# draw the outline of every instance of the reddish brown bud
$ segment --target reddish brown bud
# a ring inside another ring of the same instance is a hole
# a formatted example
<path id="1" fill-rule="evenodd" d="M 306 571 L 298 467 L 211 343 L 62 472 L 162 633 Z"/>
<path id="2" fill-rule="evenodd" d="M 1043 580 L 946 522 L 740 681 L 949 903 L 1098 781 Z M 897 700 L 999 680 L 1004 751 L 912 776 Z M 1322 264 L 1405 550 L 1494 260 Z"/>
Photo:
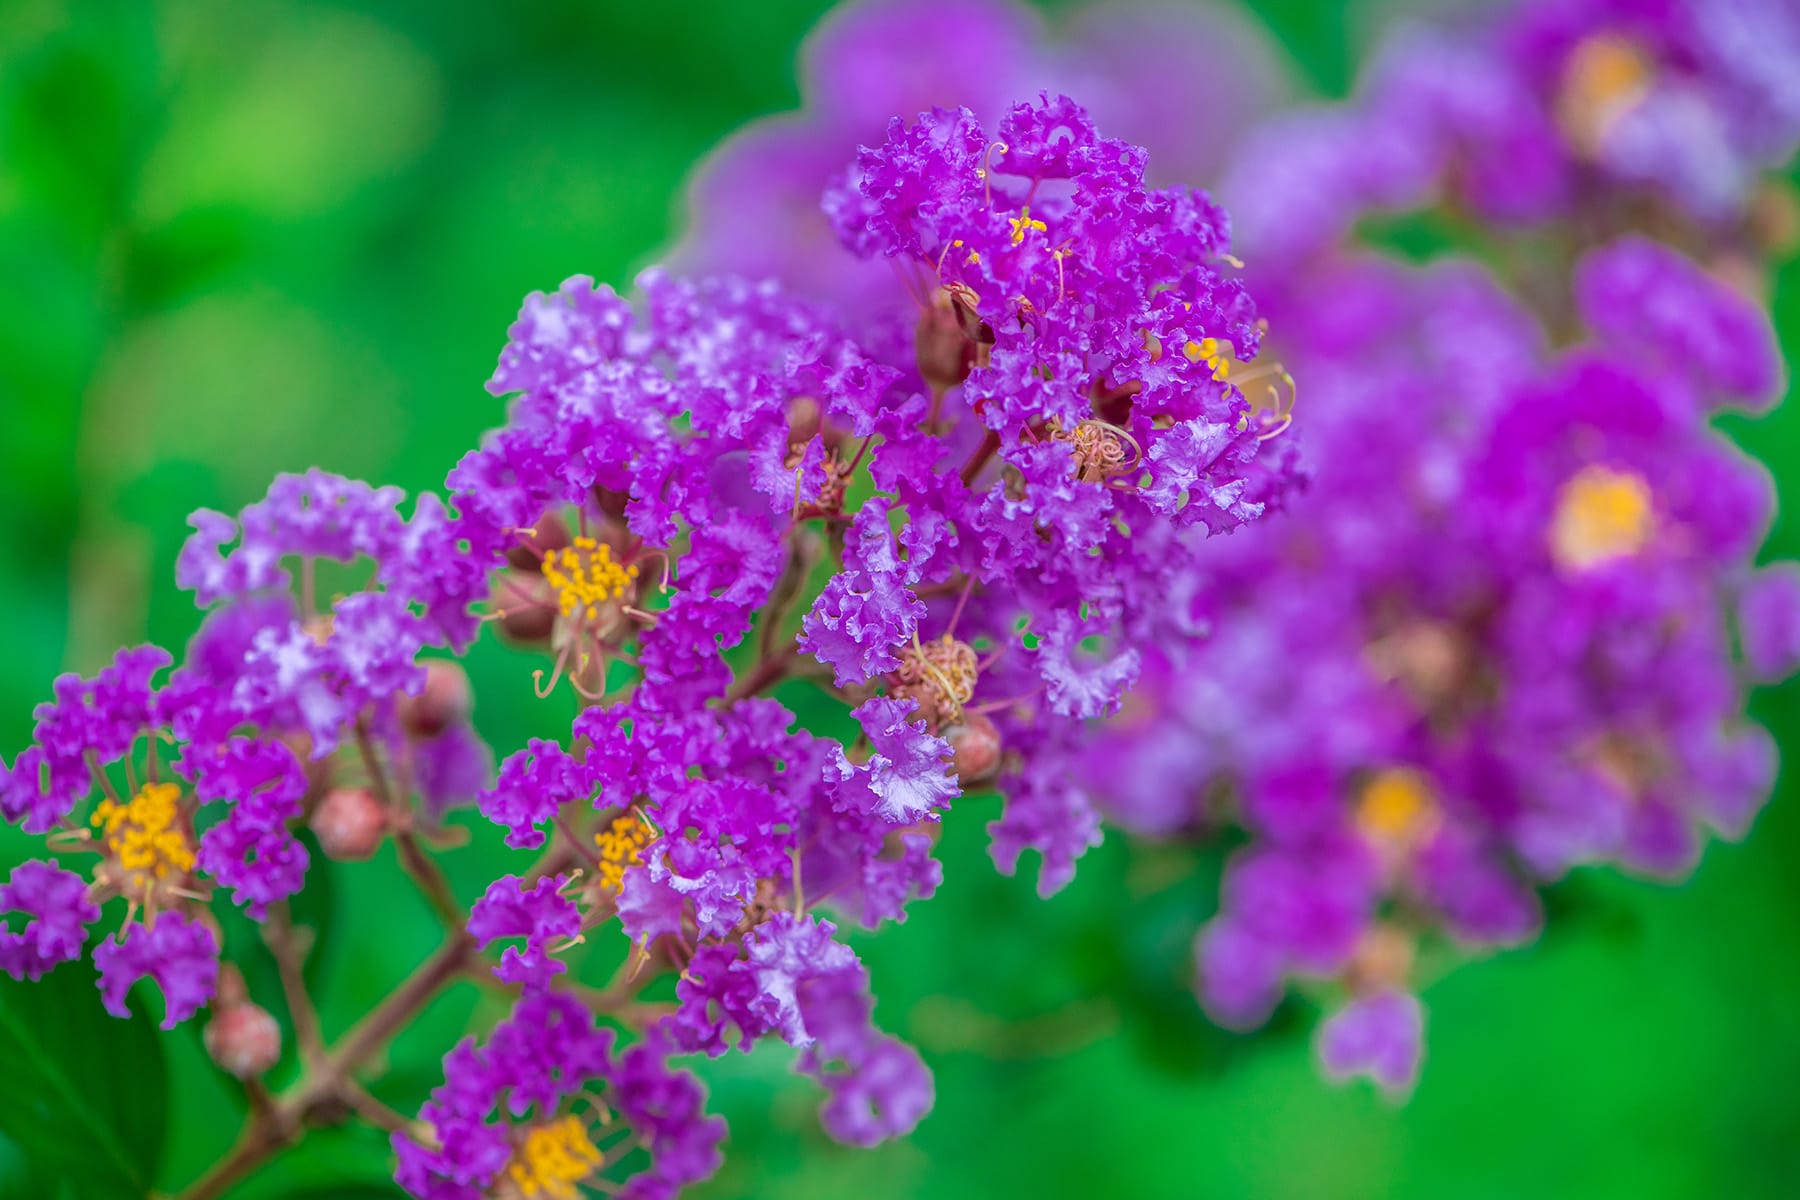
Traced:
<path id="1" fill-rule="evenodd" d="M 500 616 L 496 622 L 502 635 L 515 643 L 528 644 L 547 642 L 552 635 L 558 610 L 555 593 L 547 581 L 533 567 L 532 571 L 505 571 L 497 576 L 491 593 L 490 610 Z"/>
<path id="2" fill-rule="evenodd" d="M 940 288 L 934 293 L 930 307 L 923 312 L 915 329 L 915 354 L 921 376 L 929 387 L 940 394 L 962 383 L 975 365 L 982 365 L 994 340 L 992 329 L 976 315 L 974 293 L 963 284 Z"/>
<path id="3" fill-rule="evenodd" d="M 569 545 L 571 541 L 571 534 L 565 521 L 553 511 L 544 515 L 532 529 L 518 532 L 519 542 L 507 551 L 507 559 L 510 565 L 523 572 L 538 573 L 543 555 Z"/>
<path id="4" fill-rule="evenodd" d="M 1002 738 L 996 726 L 984 713 L 965 711 L 962 722 L 944 728 L 942 735 L 950 744 L 953 750 L 952 769 L 965 788 L 991 780 L 999 771 L 1003 749 Z"/>
<path id="5" fill-rule="evenodd" d="M 246 1001 L 219 1009 L 204 1030 L 203 1041 L 208 1054 L 219 1067 L 240 1080 L 259 1076 L 274 1066 L 280 1056 L 282 1039 L 279 1025 L 267 1011 L 252 1003 Z"/>
<path id="6" fill-rule="evenodd" d="M 591 490 L 594 501 L 601 513 L 612 519 L 613 523 L 622 526 L 630 500 L 629 492 L 615 490 L 596 485 Z"/>
<path id="7" fill-rule="evenodd" d="M 380 802 L 372 792 L 365 788 L 339 787 L 328 791 L 311 817 L 310 825 L 327 857 L 340 861 L 355 861 L 370 858 L 388 833 L 388 818 Z"/>
<path id="8" fill-rule="evenodd" d="M 448 659 L 428 659 L 423 663 L 427 679 L 417 696 L 402 696 L 398 705 L 400 719 L 408 732 L 419 737 L 434 737 L 452 725 L 466 722 L 471 714 L 473 700 L 471 686 L 466 672 L 460 664 Z"/>
<path id="9" fill-rule="evenodd" d="M 817 399 L 811 396 L 803 395 L 793 399 L 788 406 L 788 442 L 790 446 L 805 444 L 820 433 L 823 421 L 823 410 Z"/>

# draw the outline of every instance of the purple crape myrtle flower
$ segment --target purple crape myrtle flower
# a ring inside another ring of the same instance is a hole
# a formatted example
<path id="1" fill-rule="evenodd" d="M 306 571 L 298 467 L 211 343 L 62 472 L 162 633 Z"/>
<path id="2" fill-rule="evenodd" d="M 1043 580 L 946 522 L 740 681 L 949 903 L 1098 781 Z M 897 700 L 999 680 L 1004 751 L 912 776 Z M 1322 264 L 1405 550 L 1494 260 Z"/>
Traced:
<path id="1" fill-rule="evenodd" d="M 1778 398 L 1785 381 L 1768 313 L 1751 299 L 1710 276 L 1678 251 L 1634 234 L 1597 249 L 1580 260 L 1574 278 L 1577 307 L 1587 328 L 1613 352 L 1630 356 L 1673 382 L 1686 376 L 1704 410 L 1725 401 L 1763 412 Z"/>
<path id="2" fill-rule="evenodd" d="M 1291 264 L 1343 239 L 1361 216 L 1446 205 L 1511 229 L 1564 221 L 1581 235 L 1638 228 L 1672 239 L 1720 268 L 1757 273 L 1753 260 L 1792 241 L 1791 202 L 1781 184 L 1766 181 L 1800 146 L 1800 91 L 1792 83 L 1800 57 L 1800 18 L 1783 0 L 1699 0 L 1678 4 L 1643 4 L 1620 0 L 1519 0 L 1456 29 L 1410 22 L 1396 28 L 1372 59 L 1350 104 L 1282 114 L 1248 137 L 1221 190 L 1229 198 L 1256 196 L 1266 202 L 1243 207 L 1240 241 L 1259 259 Z"/>
<path id="3" fill-rule="evenodd" d="M 128 926 L 125 932 L 101 943 L 93 955 L 99 971 L 99 986 L 105 1007 L 114 1017 L 127 1017 L 126 993 L 137 980 L 150 977 L 162 991 L 165 999 L 165 1016 L 161 1027 L 167 1031 L 194 1015 L 214 995 L 219 975 L 219 942 L 211 927 L 178 913 L 167 913 L 151 924 Z"/>
<path id="4" fill-rule="evenodd" d="M 485 594 L 486 572 L 445 545 L 451 537 L 449 517 L 436 496 L 420 496 L 410 521 L 400 515 L 401 491 L 376 487 L 317 470 L 278 477 L 265 499 L 247 507 L 237 519 L 204 509 L 189 518 L 195 529 L 177 560 L 177 582 L 213 611 L 192 652 L 214 677 L 233 685 L 244 703 L 304 739 L 313 758 L 327 757 L 359 727 L 378 731 L 384 748 L 399 758 L 405 751 L 394 718 L 403 699 L 420 695 L 428 678 L 418 652 L 427 647 L 464 648 L 477 627 L 470 605 Z M 313 575 L 318 562 L 375 565 L 370 585 L 319 609 Z M 464 719 L 450 739 L 429 748 L 423 758 L 445 759 L 444 748 L 478 764 L 487 752 L 474 747 Z"/>
<path id="5" fill-rule="evenodd" d="M 762 1036 L 774 1035 L 803 1050 L 795 1070 L 816 1077 L 829 1093 L 820 1117 L 829 1134 L 848 1144 L 870 1146 L 910 1131 L 932 1106 L 932 1079 L 915 1051 L 873 1027 L 867 973 L 851 949 L 834 939 L 831 922 L 777 912 L 746 942 L 743 954 L 725 946 L 710 947 L 694 960 L 677 991 L 682 1006 L 659 1027 L 678 1047 L 718 1055 L 727 1048 L 727 1031 L 736 1028 L 739 1043 L 747 1048 Z"/>
<path id="6" fill-rule="evenodd" d="M 1343 996 L 1317 1043 L 1328 1074 L 1368 1076 L 1397 1096 L 1410 1089 L 1422 1051 L 1416 961 L 1422 948 L 1478 951 L 1528 941 L 1543 920 L 1535 891 L 1581 863 L 1609 863 L 1663 878 L 1686 874 L 1709 833 L 1741 837 L 1772 783 L 1773 747 L 1744 716 L 1746 678 L 1776 679 L 1794 669 L 1800 598 L 1791 565 L 1751 570 L 1771 509 L 1767 477 L 1708 426 L 1719 406 L 1763 402 L 1778 374 L 1767 321 L 1728 288 L 1669 251 L 1634 238 L 1598 248 L 1573 270 L 1587 340 L 1549 358 L 1532 316 L 1479 271 L 1447 260 L 1422 271 L 1342 255 L 1273 273 L 1269 288 L 1288 356 L 1309 378 L 1308 449 L 1316 458 L 1307 496 L 1255 537 L 1202 547 L 1218 583 L 1190 614 L 1213 630 L 1208 640 L 1155 639 L 1141 697 L 1090 741 L 1081 773 L 1120 823 L 1157 836 L 1242 825 L 1252 842 L 1228 863 L 1219 913 L 1196 939 L 1197 992 L 1210 1015 L 1234 1029 L 1261 1025 L 1297 980 Z"/>
<path id="7" fill-rule="evenodd" d="M 709 1177 L 717 1169 L 724 1122 L 703 1113 L 704 1092 L 691 1074 L 669 1068 L 667 1045 L 653 1035 L 620 1051 L 611 1030 L 598 1026 L 592 1013 L 575 997 L 534 991 L 523 997 L 483 1043 L 466 1040 L 445 1058 L 445 1080 L 421 1112 L 422 1130 L 394 1134 L 398 1184 L 422 1200 L 480 1200 L 497 1195 L 575 1196 L 589 1186 L 641 1200 L 675 1195 L 681 1188 Z"/>
<path id="8" fill-rule="evenodd" d="M 1720 220 L 1742 207 L 1762 170 L 1782 164 L 1800 144 L 1800 90 L 1793 83 L 1795 65 L 1800 63 L 1800 15 L 1778 0 L 1700 0 L 1696 3 L 1642 5 L 1609 0 L 1584 0 L 1576 4 L 1528 2 L 1502 17 L 1498 40 L 1508 69 L 1528 85 L 1543 110 L 1555 119 L 1565 155 L 1624 183 L 1653 187 L 1701 220 Z"/>
<path id="9" fill-rule="evenodd" d="M 1422 1056 L 1423 1010 L 1415 997 L 1396 993 L 1380 993 L 1357 999 L 1322 1023 L 1319 1030 L 1319 1056 L 1330 1076 L 1340 1079 L 1358 1075 L 1367 1075 L 1391 1095 L 1404 1096 L 1416 1082 Z"/>
<path id="10" fill-rule="evenodd" d="M 569 881 L 566 876 L 544 876 L 528 889 L 519 877 L 509 875 L 495 881 L 471 910 L 467 928 L 483 949 L 499 939 L 524 938 L 524 947 L 507 946 L 493 974 L 504 981 L 535 989 L 547 987 L 552 977 L 568 969 L 553 956 L 558 947 L 552 943 L 567 943 L 581 934 L 581 914 L 577 904 L 563 892 Z"/>
<path id="11" fill-rule="evenodd" d="M 55 859 L 47 861 L 29 860 L 16 867 L 5 885 L 0 886 L 0 911 L 22 913 L 29 918 L 20 932 L 0 928 L 0 969 L 16 979 L 36 979 L 60 963 L 78 958 L 88 936 L 88 926 L 99 920 L 101 911 L 88 896 L 88 881 L 73 872 L 61 869 Z"/>
<path id="12" fill-rule="evenodd" d="M 1229 7 L 1162 2 L 1094 3 L 1067 9 L 1049 23 L 1029 7 L 1006 0 L 862 0 L 834 8 L 808 38 L 799 56 L 802 109 L 753 122 L 730 137 L 701 165 L 688 191 L 689 220 L 672 262 L 684 269 L 778 278 L 801 294 L 834 303 L 863 337 L 890 340 L 914 311 L 885 264 L 843 257 L 817 200 L 860 145 L 878 143 L 891 116 L 963 105 L 985 121 L 997 121 L 1017 99 L 1047 88 L 1081 96 L 1098 125 L 1156 151 L 1150 170 L 1160 183 L 1212 179 L 1232 136 L 1289 90 L 1272 40 L 1257 23 Z"/>
<path id="13" fill-rule="evenodd" d="M 917 703 L 875 697 L 852 712 L 864 725 L 871 747 L 869 760 L 853 766 L 839 751 L 838 771 L 850 804 L 862 803 L 893 824 L 909 824 L 926 817 L 959 793 L 958 785 L 945 773 L 944 764 L 952 757 L 949 743 L 925 731 L 925 726 L 908 719 Z"/>
<path id="14" fill-rule="evenodd" d="M 301 887 L 308 855 L 292 831 L 306 787 L 305 773 L 286 743 L 259 727 L 262 715 L 193 667 L 177 669 L 159 684 L 155 679 L 172 661 L 166 651 L 147 646 L 124 650 L 90 681 L 68 674 L 56 680 L 54 701 L 39 706 L 34 741 L 0 772 L 0 812 L 29 832 L 46 833 L 47 848 L 58 854 L 96 858 L 87 880 L 53 859 L 23 862 L 0 894 L 6 906 L 30 917 L 22 931 L 6 933 L 0 967 L 16 977 L 34 977 L 78 955 L 103 903 L 123 899 L 124 926 L 94 952 L 108 1009 L 124 1016 L 124 991 L 146 974 L 158 980 L 168 999 L 168 1024 L 184 1020 L 206 1001 L 218 973 L 218 943 L 205 902 L 214 888 L 225 888 L 253 919 Z"/>
<path id="15" fill-rule="evenodd" d="M 1171 590 L 1206 591 L 1180 564 L 1192 548 L 1277 506 L 1293 476 L 1291 458 L 1264 445 L 1288 423 L 1275 371 L 1253 365 L 1262 330 L 1243 285 L 1218 273 L 1229 261 L 1224 215 L 1200 192 L 1148 187 L 1142 150 L 1100 136 L 1078 104 L 1047 96 L 1011 109 L 991 139 L 964 109 L 897 123 L 825 203 L 853 250 L 893 260 L 932 296 L 912 347 L 893 358 L 849 338 L 835 314 L 768 284 L 645 273 L 631 299 L 579 277 L 526 301 L 489 388 L 511 398 L 508 420 L 449 474 L 453 510 L 438 550 L 489 576 L 485 623 L 551 661 L 533 677 L 540 696 L 566 684 L 584 704 L 565 741 L 538 739 L 506 760 L 477 803 L 513 845 L 549 855 L 543 874 L 497 880 L 470 919 L 478 943 L 512 939 L 498 974 L 536 995 L 568 987 L 557 953 L 615 917 L 630 943 L 626 980 L 655 965 L 679 970 L 681 1006 L 649 1035 L 683 1054 L 785 1040 L 829 1093 L 820 1118 L 833 1137 L 862 1146 L 910 1131 L 929 1109 L 933 1085 L 919 1055 L 874 1027 L 869 975 L 819 905 L 873 928 L 937 888 L 934 833 L 966 785 L 998 778 L 1009 800 L 992 828 L 995 861 L 1010 872 L 1027 849 L 1042 856 L 1041 889 L 1060 888 L 1099 829 L 1067 748 L 1086 720 L 1117 710 Z M 797 728 L 791 711 L 758 693 L 774 685 L 817 687 L 843 701 L 860 734 L 847 746 Z"/>
<path id="16" fill-rule="evenodd" d="M 208 831 L 218 854 L 258 862 L 263 876 L 282 876 L 249 897 L 260 906 L 298 889 L 306 862 L 288 828 L 303 812 L 316 812 L 334 775 L 366 775 L 393 826 L 434 830 L 449 809 L 472 801 L 491 781 L 493 755 L 471 724 L 472 696 L 465 673 L 451 659 L 420 656 L 429 647 L 461 651 L 478 626 L 470 606 L 486 589 L 486 573 L 446 544 L 449 516 L 435 496 L 420 496 L 410 520 L 401 517 L 399 489 L 378 488 L 316 470 L 278 477 L 263 500 L 250 505 L 236 519 L 204 510 L 190 518 L 196 530 L 178 557 L 177 581 L 211 610 L 187 651 L 192 687 L 229 693 L 233 707 L 307 760 L 307 775 L 295 785 L 263 788 L 255 807 L 239 806 L 231 831 Z M 374 568 L 364 587 L 321 605 L 315 578 L 321 563 Z M 341 845 L 327 834 L 326 853 L 365 857 L 374 847 Z"/>
<path id="17" fill-rule="evenodd" d="M 860 510 L 845 544 L 844 563 L 804 620 L 800 645 L 831 666 L 840 685 L 884 677 L 889 694 L 919 700 L 918 722 L 951 744 L 997 735 L 1006 745 L 1053 744 L 1085 719 L 1115 711 L 1141 666 L 1140 639 L 1151 632 L 1170 590 L 1205 591 L 1177 567 L 1191 545 L 1251 521 L 1282 499 L 1296 477 L 1292 460 L 1270 441 L 1288 425 L 1286 372 L 1253 364 L 1263 329 L 1244 286 L 1219 273 L 1230 261 L 1225 215 L 1201 192 L 1147 186 L 1143 151 L 1099 134 L 1079 104 L 1050 95 L 1012 107 L 990 137 L 970 110 L 939 109 L 890 126 L 885 144 L 864 148 L 845 182 L 826 196 L 826 208 L 845 244 L 863 256 L 888 259 L 915 283 L 923 307 L 911 351 L 895 365 L 919 392 L 882 414 L 870 472 L 883 497 Z M 996 860 L 1010 867 L 1024 848 L 1066 864 L 1093 843 L 1097 827 L 1078 788 L 1055 795 L 1024 782 L 1006 791 L 1019 813 L 996 826 Z"/>

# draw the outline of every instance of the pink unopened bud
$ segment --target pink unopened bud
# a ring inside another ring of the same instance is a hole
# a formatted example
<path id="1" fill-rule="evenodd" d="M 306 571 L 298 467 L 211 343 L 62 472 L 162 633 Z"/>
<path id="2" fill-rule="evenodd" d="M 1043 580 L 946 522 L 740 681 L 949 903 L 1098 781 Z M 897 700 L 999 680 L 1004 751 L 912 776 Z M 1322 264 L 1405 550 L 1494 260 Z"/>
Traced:
<path id="1" fill-rule="evenodd" d="M 261 1075 L 275 1065 L 281 1053 L 281 1032 L 278 1023 L 267 1011 L 252 1003 L 245 1001 L 219 1010 L 204 1030 L 203 1041 L 208 1054 L 219 1067 L 237 1078 L 248 1079 Z"/>
<path id="2" fill-rule="evenodd" d="M 434 737 L 452 725 L 466 723 L 472 709 L 473 700 L 471 686 L 466 672 L 460 664 L 446 659 L 427 659 L 423 664 L 426 671 L 426 681 L 418 696 L 403 696 L 399 703 L 400 720 L 408 732 L 419 737 Z"/>
<path id="3" fill-rule="evenodd" d="M 339 787 L 327 793 L 313 814 L 310 825 L 327 857 L 340 861 L 354 861 L 370 858 L 388 833 L 387 815 L 377 797 L 367 788 Z"/>
<path id="4" fill-rule="evenodd" d="M 999 771 L 1004 743 L 997 728 L 986 715 L 978 712 L 965 711 L 962 721 L 946 727 L 941 734 L 950 744 L 953 750 L 952 769 L 965 788 L 991 779 Z"/>

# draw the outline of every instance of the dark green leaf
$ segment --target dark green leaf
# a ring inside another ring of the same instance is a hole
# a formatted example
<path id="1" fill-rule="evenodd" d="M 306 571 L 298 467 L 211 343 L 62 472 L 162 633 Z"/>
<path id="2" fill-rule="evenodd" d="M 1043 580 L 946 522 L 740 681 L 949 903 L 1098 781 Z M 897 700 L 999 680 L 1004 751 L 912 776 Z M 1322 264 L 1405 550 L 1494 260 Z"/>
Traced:
<path id="1" fill-rule="evenodd" d="M 36 983 L 0 979 L 0 1062 L 6 1063 L 6 1086 L 0 1089 L 0 1130 L 29 1161 L 33 1175 L 65 1179 L 76 1194 L 96 1200 L 145 1196 L 155 1180 L 165 1135 L 167 1081 L 163 1050 L 152 1020 L 140 1009 L 121 1021 L 102 1010 L 92 968 L 83 963 L 66 964 Z"/>

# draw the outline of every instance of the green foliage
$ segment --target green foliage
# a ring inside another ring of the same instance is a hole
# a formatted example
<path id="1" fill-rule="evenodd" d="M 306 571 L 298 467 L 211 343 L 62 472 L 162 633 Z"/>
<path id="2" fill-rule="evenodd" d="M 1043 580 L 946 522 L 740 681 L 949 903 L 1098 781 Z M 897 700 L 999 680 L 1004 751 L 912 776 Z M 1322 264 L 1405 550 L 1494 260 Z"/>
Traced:
<path id="1" fill-rule="evenodd" d="M 95 1200 L 142 1197 L 157 1178 L 167 1130 L 167 1082 L 163 1045 L 154 1023 L 140 1006 L 124 1021 L 104 1012 L 90 965 L 66 964 L 37 982 L 17 982 L 0 975 L 0 1063 L 5 1063 L 5 1086 L 0 1088 L 0 1136 L 27 1152 L 15 1165 L 17 1175 L 0 1185 L 18 1195 L 52 1195 L 53 1183 Z"/>
<path id="2" fill-rule="evenodd" d="M 609 0 L 543 0 L 521 5 L 198 0 L 152 6 L 110 0 L 6 0 L 0 12 L 0 530 L 0 755 L 22 745 L 56 670 L 92 670 L 122 641 L 184 642 L 198 616 L 169 580 L 189 509 L 243 506 L 279 471 L 318 466 L 425 488 L 502 412 L 481 388 L 522 295 L 582 271 L 621 284 L 671 235 L 690 165 L 739 122 L 793 104 L 792 51 L 824 0 L 750 6 L 707 0 L 677 9 Z M 1404 1110 L 1317 1080 L 1300 1003 L 1254 1038 L 1217 1031 L 1193 1005 L 1189 940 L 1216 903 L 1220 849 L 1136 848 L 1114 833 L 1063 894 L 1041 902 L 1027 878 L 995 877 L 981 831 L 996 801 L 967 799 L 945 825 L 946 885 L 901 928 L 859 941 L 881 994 L 880 1021 L 920 1044 L 938 1076 L 938 1109 L 911 1141 L 869 1153 L 832 1146 L 816 1130 L 817 1094 L 773 1051 L 702 1068 L 733 1129 L 726 1170 L 706 1196 L 803 1199 L 1105 1195 L 1237 1197 L 1791 1196 L 1800 1173 L 1799 797 L 1791 773 L 1747 846 L 1714 848 L 1693 883 L 1679 890 L 1588 874 L 1552 891 L 1553 935 L 1537 946 L 1462 969 L 1429 990 L 1431 1056 L 1418 1094 Z M 68 965 L 37 985 L 0 984 L 0 1200 L 100 1200 L 186 1185 L 228 1146 L 245 1109 L 241 1090 L 207 1061 L 194 1026 L 172 1037 L 101 1013 L 88 967 Z M 327 1038 L 343 1033 L 437 945 L 438 928 L 388 850 L 369 863 L 316 867 L 294 919 L 322 934 L 309 962 Z M 243 1184 L 230 1200 L 392 1197 L 385 1136 L 350 1127 L 319 1132 Z M 1284 0 L 1259 7 L 1322 93 L 1343 92 L 1377 4 Z M 567 725 L 568 700 L 534 701 L 528 660 L 488 640 L 470 658 L 481 730 L 502 750 Z M 445 994 L 393 1048 L 376 1096 L 410 1112 L 440 1078 L 438 1056 L 492 1004 L 467 985 Z M 443 865 L 464 898 L 520 861 L 478 820 Z M 1800 408 L 1730 430 L 1794 489 Z M 280 1016 L 282 991 L 248 924 L 229 916 L 226 936 L 248 958 L 251 994 Z M 1419 224 L 1381 231 L 1404 254 L 1431 256 L 1464 232 Z M 1759 714 L 1786 744 L 1800 728 L 1800 693 L 1765 696 Z M 1800 345 L 1800 273 L 1781 278 L 1776 311 L 1790 349 Z M 1800 556 L 1800 530 L 1784 509 L 1770 553 Z M 0 828 L 0 868 L 42 845 Z M 779 698 L 804 707 L 809 689 L 790 684 Z"/>

